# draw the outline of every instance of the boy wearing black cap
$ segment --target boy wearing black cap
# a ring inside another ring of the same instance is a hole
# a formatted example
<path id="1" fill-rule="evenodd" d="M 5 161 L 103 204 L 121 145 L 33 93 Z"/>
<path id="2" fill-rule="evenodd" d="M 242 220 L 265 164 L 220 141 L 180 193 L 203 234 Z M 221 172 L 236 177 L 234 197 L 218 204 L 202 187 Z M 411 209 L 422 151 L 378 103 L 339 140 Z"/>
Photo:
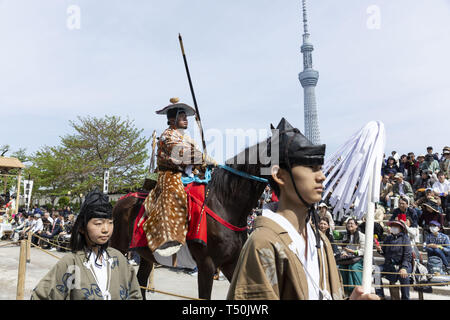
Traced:
<path id="1" fill-rule="evenodd" d="M 321 169 L 324 159 L 325 145 L 314 145 L 295 128 L 294 128 L 283 118 L 277 127 L 279 134 L 268 146 L 272 154 L 277 146 L 279 151 L 279 165 L 272 165 L 269 182 L 280 202 L 269 203 L 263 210 L 262 216 L 255 218 L 255 229 L 246 242 L 241 252 L 229 289 L 227 299 L 278 299 L 319 300 L 344 299 L 344 292 L 331 245 L 327 237 L 319 231 L 314 206 L 321 198 L 325 177 Z M 375 295 L 362 295 L 362 290 L 359 286 L 352 294 L 352 299 L 373 299 Z"/>

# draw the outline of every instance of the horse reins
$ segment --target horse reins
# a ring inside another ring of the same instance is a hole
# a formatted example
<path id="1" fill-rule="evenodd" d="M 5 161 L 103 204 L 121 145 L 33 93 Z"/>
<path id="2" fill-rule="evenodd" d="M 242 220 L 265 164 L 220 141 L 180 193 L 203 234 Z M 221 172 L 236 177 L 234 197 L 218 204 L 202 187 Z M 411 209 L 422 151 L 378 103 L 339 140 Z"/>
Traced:
<path id="1" fill-rule="evenodd" d="M 241 177 L 259 182 L 268 183 L 267 179 L 255 176 L 235 169 L 225 165 L 219 165 L 219 167 Z M 242 232 L 246 230 L 246 227 L 238 227 L 234 226 L 222 219 L 219 220 L 220 217 L 212 215 L 213 214 L 209 213 L 214 219 L 226 227 L 234 231 Z M 200 220 L 198 224 L 196 233 L 198 234 L 200 227 L 200 223 L 202 219 L 203 213 L 204 215 L 205 206 L 210 190 L 208 184 L 205 188 L 205 198 L 203 202 L 200 216 Z M 213 167 L 211 174 L 212 175 L 215 169 Z"/>

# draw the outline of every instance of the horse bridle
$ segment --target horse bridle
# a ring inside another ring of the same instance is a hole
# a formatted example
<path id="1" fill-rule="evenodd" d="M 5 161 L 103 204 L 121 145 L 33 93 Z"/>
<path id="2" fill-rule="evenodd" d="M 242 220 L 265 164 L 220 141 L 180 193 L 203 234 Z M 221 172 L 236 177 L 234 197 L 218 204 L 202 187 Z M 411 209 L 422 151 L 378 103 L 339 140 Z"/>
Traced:
<path id="1" fill-rule="evenodd" d="M 268 179 L 263 178 L 252 175 L 245 172 L 240 171 L 225 165 L 218 165 L 218 167 L 228 171 L 234 174 L 242 177 L 248 179 L 253 180 L 259 182 L 265 183 L 267 184 L 269 182 Z M 204 212 L 204 208 L 209 194 L 210 189 L 208 185 L 208 183 L 205 188 L 205 199 L 202 206 L 200 217 L 200 222 L 201 220 Z M 200 223 L 197 227 L 197 234 L 199 231 Z M 215 168 L 212 168 L 211 176 L 213 173 Z"/>

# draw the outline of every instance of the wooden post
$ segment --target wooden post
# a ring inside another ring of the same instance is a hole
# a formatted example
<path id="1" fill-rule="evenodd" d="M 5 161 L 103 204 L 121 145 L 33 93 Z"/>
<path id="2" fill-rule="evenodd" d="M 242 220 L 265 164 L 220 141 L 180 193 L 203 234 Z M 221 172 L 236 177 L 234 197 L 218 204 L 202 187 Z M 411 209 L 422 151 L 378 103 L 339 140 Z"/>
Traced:
<path id="1" fill-rule="evenodd" d="M 153 262 L 152 265 L 149 278 L 149 288 L 154 289 L 154 275 L 155 265 Z"/>
<path id="2" fill-rule="evenodd" d="M 25 240 L 21 240 L 20 243 L 20 252 L 19 261 L 18 276 L 17 287 L 16 300 L 23 300 L 24 298 L 25 284 L 26 262 L 26 248 L 27 244 L 26 244 Z"/>
<path id="3" fill-rule="evenodd" d="M 3 192 L 6 196 L 7 186 L 7 179 L 8 179 L 7 175 L 2 176 L 4 177 L 4 192 Z"/>
<path id="4" fill-rule="evenodd" d="M 27 241 L 27 245 L 26 262 L 29 263 L 30 263 L 30 258 L 31 246 L 31 242 L 32 232 L 31 229 L 28 233 Z"/>
<path id="5" fill-rule="evenodd" d="M 172 255 L 172 265 L 173 267 L 177 267 L 177 255 L 176 253 Z"/>
<path id="6" fill-rule="evenodd" d="M 22 169 L 20 169 L 19 172 L 19 176 L 17 178 L 17 185 L 16 204 L 16 208 L 14 214 L 15 215 L 19 212 L 19 208 L 20 192 L 20 181 L 22 177 Z"/>

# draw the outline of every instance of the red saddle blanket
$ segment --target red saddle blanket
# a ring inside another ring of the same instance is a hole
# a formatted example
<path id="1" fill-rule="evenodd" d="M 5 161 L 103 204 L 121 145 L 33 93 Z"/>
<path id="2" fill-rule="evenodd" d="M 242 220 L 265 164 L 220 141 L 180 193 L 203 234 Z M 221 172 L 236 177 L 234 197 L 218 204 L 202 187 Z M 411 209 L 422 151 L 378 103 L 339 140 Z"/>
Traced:
<path id="1" fill-rule="evenodd" d="M 207 226 L 206 219 L 207 211 L 212 211 L 205 206 L 202 215 L 201 212 L 205 197 L 205 185 L 193 182 L 184 187 L 187 194 L 188 208 L 188 232 L 185 239 L 199 242 L 207 246 Z M 148 244 L 146 236 L 142 226 L 147 219 L 147 217 L 142 218 L 145 211 L 144 205 L 142 205 L 134 224 L 132 242 L 131 240 L 130 248 L 143 247 L 147 247 Z"/>

